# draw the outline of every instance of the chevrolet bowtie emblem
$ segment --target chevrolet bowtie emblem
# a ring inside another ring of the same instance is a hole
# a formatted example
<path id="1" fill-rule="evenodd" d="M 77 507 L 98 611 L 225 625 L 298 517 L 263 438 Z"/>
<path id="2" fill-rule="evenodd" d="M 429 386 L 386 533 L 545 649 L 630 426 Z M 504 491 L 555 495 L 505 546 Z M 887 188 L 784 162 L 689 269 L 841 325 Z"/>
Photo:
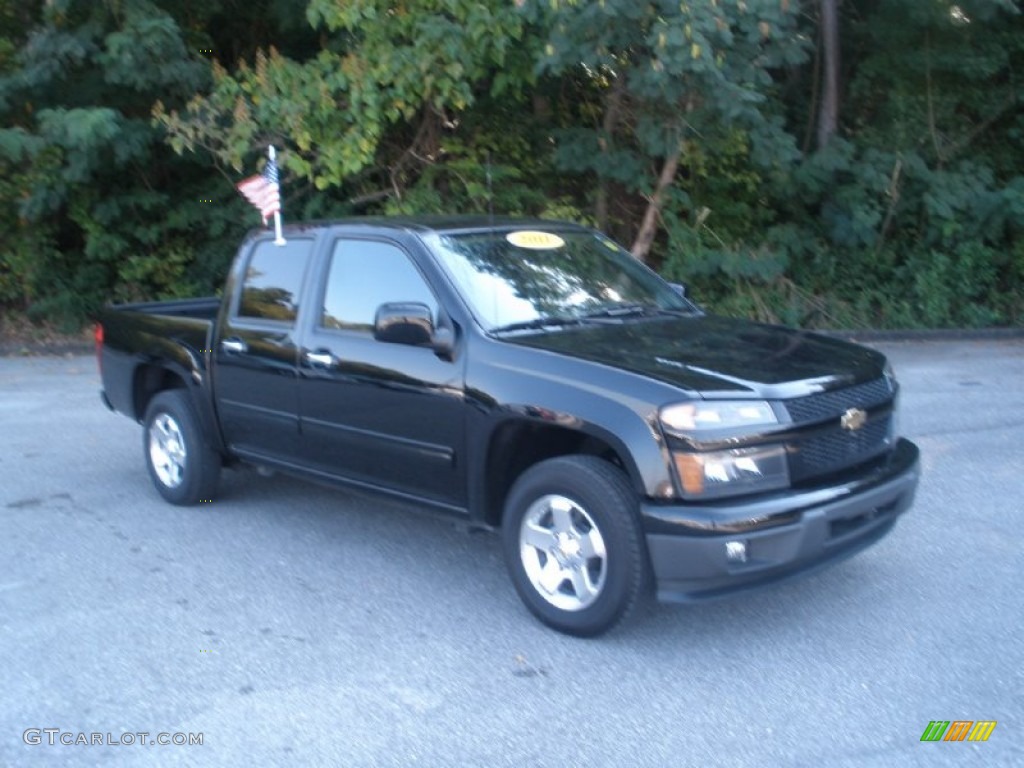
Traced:
<path id="1" fill-rule="evenodd" d="M 840 422 L 843 429 L 851 431 L 855 431 L 859 429 L 866 423 L 867 417 L 867 413 L 863 410 L 856 408 L 849 408 L 842 416 Z"/>

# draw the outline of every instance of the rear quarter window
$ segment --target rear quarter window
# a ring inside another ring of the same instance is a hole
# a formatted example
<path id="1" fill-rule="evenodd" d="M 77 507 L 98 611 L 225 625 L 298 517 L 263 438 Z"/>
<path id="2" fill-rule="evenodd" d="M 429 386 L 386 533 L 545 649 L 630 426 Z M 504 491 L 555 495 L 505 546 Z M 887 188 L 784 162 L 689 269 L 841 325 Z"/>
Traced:
<path id="1" fill-rule="evenodd" d="M 294 323 L 299 310 L 299 299 L 305 274 L 312 248 L 312 239 L 291 239 L 284 245 L 277 245 L 268 240 L 259 242 L 254 248 L 246 266 L 237 313 L 240 318 Z"/>

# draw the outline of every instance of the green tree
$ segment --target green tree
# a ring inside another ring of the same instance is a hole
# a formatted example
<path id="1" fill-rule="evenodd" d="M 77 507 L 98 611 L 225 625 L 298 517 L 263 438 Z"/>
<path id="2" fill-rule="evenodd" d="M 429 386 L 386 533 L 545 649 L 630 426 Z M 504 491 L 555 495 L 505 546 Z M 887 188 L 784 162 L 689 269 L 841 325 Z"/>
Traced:
<path id="1" fill-rule="evenodd" d="M 156 96 L 177 105 L 207 86 L 216 39 L 207 27 L 231 5 L 214 1 L 200 9 L 190 2 L 153 3 L 146 0 L 51 0 L 45 3 L 0 6 L 8 31 L 0 48 L 0 166 L 3 172 L 0 193 L 8 236 L 0 247 L 0 304 L 73 326 L 104 301 L 176 296 L 213 289 L 244 226 L 243 206 L 227 180 L 218 185 L 208 157 L 178 158 L 163 141 L 162 131 L 152 125 L 151 112 Z"/>
<path id="2" fill-rule="evenodd" d="M 792 141 L 772 114 L 768 98 L 774 87 L 773 69 L 802 62 L 805 44 L 796 35 L 796 4 L 785 0 L 717 1 L 706 3 L 622 0 L 591 2 L 530 0 L 523 5 L 528 16 L 549 32 L 539 70 L 558 76 L 571 76 L 588 84 L 586 94 L 597 102 L 585 110 L 593 115 L 592 126 L 581 120 L 561 132 L 558 159 L 563 169 L 592 175 L 597 178 L 596 215 L 599 225 L 608 226 L 608 194 L 611 183 L 647 200 L 633 239 L 632 253 L 643 260 L 647 257 L 670 198 L 686 207 L 692 202 L 677 184 L 681 163 L 686 170 L 716 148 L 716 138 L 741 128 L 748 135 L 752 161 L 786 162 L 796 156 Z"/>
<path id="3" fill-rule="evenodd" d="M 670 222 L 669 272 L 694 284 L 701 296 L 726 311 L 803 325 L 899 327 L 974 326 L 1020 322 L 1024 266 L 1021 244 L 1022 96 L 1014 73 L 1021 71 L 1022 19 L 1014 3 L 905 3 L 898 0 L 863 0 L 843 4 L 840 22 L 843 56 L 837 97 L 842 99 L 835 126 L 826 125 L 827 143 L 812 153 L 812 138 L 820 117 L 816 96 L 822 88 L 821 60 L 778 73 L 785 86 L 770 97 L 792 134 L 805 133 L 804 152 L 796 164 L 778 164 L 769 172 L 749 161 L 742 134 L 730 143 L 720 131 L 714 138 L 721 148 L 690 176 L 687 193 L 700 206 L 688 222 Z M 809 12 L 797 32 L 811 40 L 821 19 Z"/>
<path id="4" fill-rule="evenodd" d="M 256 169 L 269 142 L 282 149 L 287 220 L 357 212 L 485 212 L 539 214 L 594 221 L 718 310 L 805 325 L 979 325 L 1020 323 L 1024 309 L 1024 93 L 1017 82 L 1024 65 L 1024 19 L 1015 0 L 812 0 L 421 0 L 34 0 L 0 0 L 0 274 L 0 308 L 75 323 L 104 300 L 181 296 L 218 286 L 243 228 L 258 221 L 233 184 Z"/>
<path id="5" fill-rule="evenodd" d="M 351 204 L 402 196 L 405 189 L 436 163 L 469 107 L 486 96 L 521 97 L 530 75 L 531 51 L 522 18 L 504 0 L 432 0 L 416 3 L 363 0 L 341 3 L 330 0 L 311 0 L 307 10 L 308 21 L 324 33 L 322 45 L 313 58 L 299 62 L 272 47 L 256 53 L 253 63 L 241 63 L 234 72 L 215 65 L 213 88 L 177 110 L 158 105 L 155 118 L 166 129 L 177 152 L 206 150 L 222 165 L 239 173 L 257 150 L 272 142 L 283 149 L 282 165 L 301 181 L 339 194 Z"/>
<path id="6" fill-rule="evenodd" d="M 855 63 L 849 71 L 841 141 L 836 147 L 808 159 L 795 183 L 803 192 L 788 198 L 811 204 L 805 210 L 817 215 L 817 231 L 836 258 L 804 263 L 803 270 L 822 279 L 859 286 L 875 299 L 864 307 L 868 322 L 901 325 L 982 325 L 1011 322 L 1020 317 L 1022 284 L 1020 190 L 1024 187 L 1024 156 L 1019 139 L 1024 133 L 1024 95 L 1015 76 L 1024 66 L 1024 23 L 1014 2 L 938 2 L 920 4 L 879 0 L 857 3 L 845 20 L 847 44 Z M 802 212 L 780 200 L 779 210 L 789 220 L 800 220 Z"/>

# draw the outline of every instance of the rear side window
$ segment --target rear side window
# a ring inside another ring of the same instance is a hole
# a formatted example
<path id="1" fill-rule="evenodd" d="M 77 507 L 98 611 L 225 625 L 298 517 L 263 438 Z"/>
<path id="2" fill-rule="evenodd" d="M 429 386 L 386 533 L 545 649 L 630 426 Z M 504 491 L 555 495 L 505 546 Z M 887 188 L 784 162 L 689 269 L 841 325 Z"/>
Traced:
<path id="1" fill-rule="evenodd" d="M 438 310 L 437 301 L 424 279 L 406 253 L 396 245 L 380 241 L 340 240 L 334 248 L 326 285 L 320 324 L 323 328 L 364 331 L 372 331 L 377 308 L 382 304 L 392 302 L 413 302 L 426 304 L 435 318 Z"/>
<path id="2" fill-rule="evenodd" d="M 312 239 L 291 239 L 284 245 L 279 246 L 268 240 L 257 243 L 249 260 L 244 277 L 238 311 L 238 317 L 294 323 L 299 309 L 298 303 L 305 271 L 312 248 Z"/>

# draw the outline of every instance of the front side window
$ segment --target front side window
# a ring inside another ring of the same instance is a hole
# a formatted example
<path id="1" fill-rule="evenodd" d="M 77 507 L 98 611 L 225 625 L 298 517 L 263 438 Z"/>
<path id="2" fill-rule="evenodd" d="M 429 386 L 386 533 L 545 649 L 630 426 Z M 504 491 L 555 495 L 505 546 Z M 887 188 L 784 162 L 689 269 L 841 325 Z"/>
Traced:
<path id="1" fill-rule="evenodd" d="M 320 324 L 323 328 L 365 331 L 372 331 L 377 310 L 382 304 L 396 302 L 413 302 L 426 304 L 435 318 L 437 313 L 437 301 L 424 279 L 406 253 L 396 245 L 380 241 L 360 240 L 339 240 L 332 255 L 326 286 Z"/>
<path id="2" fill-rule="evenodd" d="M 244 277 L 238 311 L 238 317 L 294 323 L 299 309 L 299 297 L 308 260 L 311 252 L 312 239 L 291 239 L 284 245 L 279 246 L 268 240 L 257 243 L 249 260 Z"/>

